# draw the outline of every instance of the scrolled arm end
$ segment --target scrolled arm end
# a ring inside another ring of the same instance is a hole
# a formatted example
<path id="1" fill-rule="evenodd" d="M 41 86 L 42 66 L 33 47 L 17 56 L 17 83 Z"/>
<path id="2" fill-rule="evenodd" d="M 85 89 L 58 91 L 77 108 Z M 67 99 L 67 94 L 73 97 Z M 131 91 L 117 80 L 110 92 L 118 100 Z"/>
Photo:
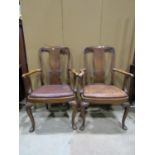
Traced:
<path id="1" fill-rule="evenodd" d="M 84 76 L 86 69 L 84 67 L 82 70 L 81 68 L 79 75 L 78 73 L 78 77 L 80 77 L 80 78 Z"/>
<path id="2" fill-rule="evenodd" d="M 72 73 L 76 76 L 78 76 L 78 72 L 75 71 L 77 70 L 69 68 L 68 71 Z"/>

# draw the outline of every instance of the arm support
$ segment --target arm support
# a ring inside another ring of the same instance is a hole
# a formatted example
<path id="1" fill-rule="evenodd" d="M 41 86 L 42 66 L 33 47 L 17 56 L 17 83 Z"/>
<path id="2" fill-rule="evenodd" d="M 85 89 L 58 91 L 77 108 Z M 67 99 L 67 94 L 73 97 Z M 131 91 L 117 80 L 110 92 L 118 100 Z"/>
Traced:
<path id="1" fill-rule="evenodd" d="M 73 69 L 69 68 L 68 70 L 69 74 L 72 73 L 73 79 L 73 83 L 72 87 L 73 91 L 77 92 L 76 91 L 76 86 L 77 78 L 78 74 L 75 69 Z M 72 83 L 69 75 L 69 84 L 71 84 Z"/>
<path id="2" fill-rule="evenodd" d="M 129 78 L 133 78 L 135 76 L 131 73 L 127 72 L 120 69 L 113 68 L 113 71 L 116 72 L 120 73 L 124 75 L 125 75 L 125 79 L 124 80 L 122 89 L 125 90 L 125 88 L 127 81 Z"/>
<path id="3" fill-rule="evenodd" d="M 80 88 L 79 86 L 78 89 L 78 93 L 80 94 L 81 91 L 83 91 L 85 83 L 85 79 L 84 81 L 86 73 L 86 69 L 84 68 L 82 69 L 81 69 L 79 74 L 78 75 L 78 80 Z"/>

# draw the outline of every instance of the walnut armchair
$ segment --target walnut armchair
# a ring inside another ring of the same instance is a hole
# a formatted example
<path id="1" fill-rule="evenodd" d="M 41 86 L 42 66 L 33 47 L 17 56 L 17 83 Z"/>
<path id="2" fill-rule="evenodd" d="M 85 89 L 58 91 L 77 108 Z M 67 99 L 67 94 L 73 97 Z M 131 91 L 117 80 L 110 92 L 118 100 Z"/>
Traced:
<path id="1" fill-rule="evenodd" d="M 50 47 L 48 48 L 40 48 L 39 52 L 40 68 L 29 72 L 30 73 L 23 74 L 23 78 L 28 78 L 30 82 L 30 86 L 27 90 L 27 97 L 26 110 L 32 124 L 32 127 L 30 128 L 30 132 L 33 132 L 35 129 L 35 121 L 32 112 L 31 108 L 34 104 L 38 103 L 51 104 L 61 104 L 70 103 L 72 107 L 73 112 L 72 113 L 72 128 L 75 129 L 77 128 L 75 122 L 75 118 L 77 110 L 77 100 L 76 102 L 77 96 L 75 91 L 75 86 L 77 73 L 73 69 L 69 68 L 71 67 L 71 58 L 69 48 L 65 47 Z M 41 85 L 38 89 L 33 90 L 30 76 L 37 73 L 41 74 L 40 75 L 40 79 Z M 44 64 L 43 57 L 46 52 L 48 56 L 49 66 L 48 76 L 49 82 L 48 84 L 45 84 L 45 75 L 43 71 L 44 68 L 43 65 Z M 65 72 L 67 76 L 67 81 L 62 81 L 62 71 L 61 66 L 65 64 L 61 64 L 61 58 L 63 57 L 66 56 L 67 60 L 66 68 Z M 73 81 L 71 83 L 71 77 L 73 77 Z"/>
<path id="2" fill-rule="evenodd" d="M 122 129 L 127 130 L 125 123 L 126 118 L 129 110 L 130 104 L 128 104 L 128 95 L 126 91 L 126 85 L 129 78 L 133 77 L 133 74 L 127 72 L 122 70 L 118 69 L 115 68 L 115 51 L 113 47 L 103 46 L 98 46 L 96 47 L 89 47 L 85 48 L 84 53 L 84 60 L 85 68 L 80 70 L 80 72 L 78 75 L 78 77 L 80 85 L 79 92 L 81 100 L 81 113 L 80 115 L 82 119 L 82 124 L 80 128 L 80 130 L 84 130 L 85 126 L 85 109 L 90 105 L 101 105 L 105 104 L 116 105 L 122 105 L 124 109 L 124 112 L 122 120 Z M 110 73 L 111 75 L 109 84 L 105 84 L 105 67 L 105 55 L 107 54 L 111 54 Z M 124 75 L 125 76 L 123 85 L 122 89 L 119 88 L 114 85 L 114 73 L 117 72 Z M 91 74 L 93 77 L 90 76 L 90 67 L 88 64 L 88 55 L 91 53 L 93 56 L 93 68 L 92 66 L 93 73 Z"/>

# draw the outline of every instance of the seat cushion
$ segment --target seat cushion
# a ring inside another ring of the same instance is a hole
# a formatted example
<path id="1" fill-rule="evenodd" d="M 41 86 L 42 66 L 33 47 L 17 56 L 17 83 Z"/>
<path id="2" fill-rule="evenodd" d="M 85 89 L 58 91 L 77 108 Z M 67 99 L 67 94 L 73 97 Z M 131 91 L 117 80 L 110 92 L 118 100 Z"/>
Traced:
<path id="1" fill-rule="evenodd" d="M 127 95 L 124 91 L 117 87 L 112 85 L 96 84 L 91 84 L 93 85 L 88 85 L 84 87 L 84 95 L 85 97 L 98 98 L 108 98 L 106 99 L 115 98 L 122 98 L 127 97 Z"/>
<path id="2" fill-rule="evenodd" d="M 62 97 L 66 97 L 73 96 L 74 94 L 69 85 L 64 84 L 62 85 L 46 85 L 39 88 L 33 91 L 30 95 L 30 97 L 33 97 L 38 98 L 36 97 L 43 98 L 53 98 Z"/>

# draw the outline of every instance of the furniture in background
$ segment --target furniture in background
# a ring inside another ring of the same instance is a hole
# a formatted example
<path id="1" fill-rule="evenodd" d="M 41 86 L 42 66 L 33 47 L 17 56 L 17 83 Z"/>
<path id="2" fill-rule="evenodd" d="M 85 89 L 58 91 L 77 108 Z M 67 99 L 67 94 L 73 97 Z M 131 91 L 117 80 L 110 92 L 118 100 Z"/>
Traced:
<path id="1" fill-rule="evenodd" d="M 23 101 L 22 103 L 23 100 L 26 96 L 25 92 L 25 88 L 29 83 L 29 81 L 27 80 L 23 80 L 22 75 L 23 74 L 27 72 L 28 72 L 28 68 L 26 56 L 26 52 L 25 43 L 23 29 L 22 21 L 23 20 L 19 19 L 19 108 L 21 109 L 23 105 Z"/>
<path id="2" fill-rule="evenodd" d="M 21 65 L 19 67 L 19 109 L 21 109 L 23 105 L 22 103 L 21 105 L 21 101 L 25 98 L 25 91 L 24 84 L 22 76 L 22 72 Z"/>
<path id="3" fill-rule="evenodd" d="M 72 69 L 71 68 L 71 58 L 69 48 L 65 47 L 50 47 L 46 48 L 40 48 L 39 52 L 40 68 L 40 69 L 33 70 L 27 73 L 23 74 L 23 77 L 26 78 L 30 79 L 31 75 L 39 73 L 40 77 L 41 86 L 38 88 L 33 90 L 31 82 L 30 85 L 29 89 L 27 89 L 27 94 L 28 94 L 27 98 L 26 109 L 27 113 L 30 118 L 32 125 L 31 129 L 30 127 L 30 132 L 33 132 L 35 129 L 35 123 L 31 108 L 31 107 L 37 103 L 50 104 L 65 104 L 70 103 L 72 107 L 73 112 L 72 113 L 72 128 L 75 129 L 77 128 L 75 122 L 75 118 L 77 111 L 77 95 L 75 91 L 74 93 L 76 80 L 77 73 Z M 66 68 L 64 72 L 65 75 L 66 73 L 66 81 L 63 81 L 63 80 L 62 76 L 63 72 L 61 67 L 66 65 L 62 63 L 61 58 L 64 57 L 67 59 Z M 45 52 L 48 56 L 48 58 L 46 61 L 48 60 L 49 67 L 47 72 L 45 74 L 44 67 L 44 62 L 45 64 L 43 57 L 45 56 Z M 46 81 L 45 77 L 47 75 L 48 79 L 48 83 L 46 85 Z M 71 76 L 73 81 L 72 83 L 71 78 Z"/>
<path id="4" fill-rule="evenodd" d="M 118 69 L 115 68 L 115 51 L 113 47 L 103 46 L 98 46 L 96 47 L 89 47 L 85 48 L 84 53 L 84 60 L 85 68 L 81 70 L 78 76 L 78 78 L 81 88 L 78 89 L 80 94 L 81 100 L 81 110 L 82 124 L 80 128 L 80 130 L 84 130 L 85 124 L 85 109 L 90 105 L 100 105 L 107 104 L 118 105 L 122 105 L 124 109 L 124 112 L 122 120 L 122 129 L 127 130 L 125 123 L 126 118 L 130 107 L 130 104 L 126 101 L 128 101 L 128 93 L 124 91 L 126 90 L 126 85 L 129 78 L 133 77 L 133 74 L 127 72 L 122 70 Z M 111 56 L 110 71 L 111 76 L 110 79 L 110 83 L 108 84 L 105 83 L 105 68 L 106 62 L 105 58 L 106 54 L 110 54 Z M 117 72 L 125 76 L 123 85 L 121 89 L 114 85 L 114 76 L 115 72 Z M 93 60 L 92 65 L 93 63 L 93 70 L 91 75 L 90 66 L 87 61 L 90 52 L 93 56 Z"/>
<path id="5" fill-rule="evenodd" d="M 19 19 L 19 63 L 21 67 L 22 71 L 23 74 L 27 72 L 28 72 L 28 68 L 26 54 L 26 50 L 24 36 L 23 28 L 22 21 L 23 20 Z"/>
<path id="6" fill-rule="evenodd" d="M 130 66 L 130 74 L 131 72 L 134 76 L 131 80 L 130 82 L 129 93 L 129 101 L 132 106 L 135 106 L 135 102 L 134 104 L 135 99 L 135 57 L 134 55 L 133 62 Z"/>

